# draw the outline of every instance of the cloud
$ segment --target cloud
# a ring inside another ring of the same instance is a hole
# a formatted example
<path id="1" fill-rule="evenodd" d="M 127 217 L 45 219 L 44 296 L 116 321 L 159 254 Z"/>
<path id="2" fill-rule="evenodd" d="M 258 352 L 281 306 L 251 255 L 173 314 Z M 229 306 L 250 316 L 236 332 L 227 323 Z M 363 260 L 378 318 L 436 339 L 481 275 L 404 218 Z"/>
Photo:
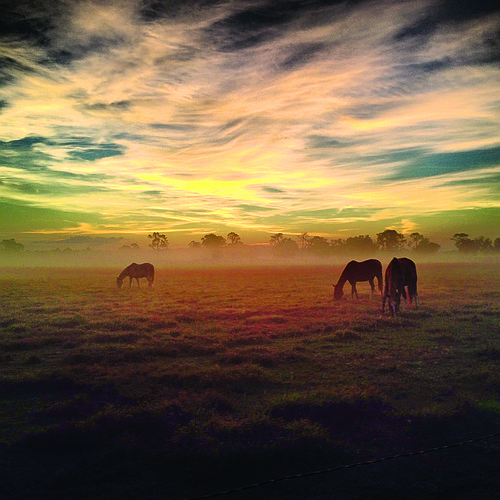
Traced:
<path id="1" fill-rule="evenodd" d="M 241 225 L 259 232 L 275 227 L 335 232 L 335 225 L 392 220 L 391 225 L 445 210 L 494 204 L 495 186 L 488 182 L 498 164 L 500 108 L 498 104 L 500 14 L 489 2 L 401 1 L 368 2 L 287 1 L 221 2 L 189 0 L 185 2 L 127 1 L 20 1 L 8 3 L 0 24 L 0 195 L 12 202 L 63 212 L 89 214 L 92 230 L 143 231 L 163 223 L 167 231 Z M 98 223 L 93 217 L 97 206 L 102 213 Z M 480 197 L 467 191 L 475 185 Z"/>
<path id="2" fill-rule="evenodd" d="M 480 149 L 469 151 L 423 155 L 415 161 L 413 159 L 406 165 L 389 176 L 388 180 L 418 179 L 418 178 L 453 174 L 466 171 L 484 169 L 485 167 L 500 166 L 500 147 Z"/>

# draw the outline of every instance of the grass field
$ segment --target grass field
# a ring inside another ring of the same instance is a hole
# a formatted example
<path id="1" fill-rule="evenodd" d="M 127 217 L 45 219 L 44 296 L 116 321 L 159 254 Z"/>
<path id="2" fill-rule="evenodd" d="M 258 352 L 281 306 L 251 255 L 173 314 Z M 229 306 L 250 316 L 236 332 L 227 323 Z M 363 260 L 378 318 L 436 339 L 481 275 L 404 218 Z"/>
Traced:
<path id="1" fill-rule="evenodd" d="M 0 478 L 6 498 L 153 498 L 180 499 L 238 487 L 276 477 L 327 468 L 452 443 L 500 431 L 500 267 L 496 264 L 418 264 L 420 309 L 406 308 L 396 320 L 380 314 L 380 299 L 370 300 L 368 284 L 358 284 L 360 300 L 351 300 L 347 283 L 345 301 L 333 302 L 333 287 L 343 266 L 177 269 L 158 268 L 155 289 L 116 289 L 117 270 L 4 269 L 0 279 Z M 419 498 L 443 498 L 443 494 L 457 498 L 496 497 L 500 486 L 500 437 L 456 448 L 332 473 L 285 481 L 233 494 L 227 498 Z"/>

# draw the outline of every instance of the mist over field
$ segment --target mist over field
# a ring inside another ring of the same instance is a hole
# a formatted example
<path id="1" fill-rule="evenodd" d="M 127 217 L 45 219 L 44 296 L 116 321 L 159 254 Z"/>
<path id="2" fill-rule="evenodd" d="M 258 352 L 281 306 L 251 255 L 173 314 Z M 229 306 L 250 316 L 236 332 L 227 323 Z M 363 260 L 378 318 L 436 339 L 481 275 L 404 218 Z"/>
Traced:
<path id="1" fill-rule="evenodd" d="M 327 259 L 315 266 L 305 260 L 272 258 L 266 254 L 243 265 L 228 265 L 228 260 L 211 256 L 182 260 L 188 253 L 182 252 L 174 264 L 171 251 L 155 254 L 104 253 L 109 259 L 84 260 L 84 252 L 72 252 L 65 268 L 28 263 L 2 268 L 0 283 L 0 479 L 5 498 L 169 499 L 178 500 L 239 487 L 265 480 L 453 444 L 493 434 L 500 429 L 500 268 L 497 261 L 417 262 L 419 305 L 401 309 L 399 316 L 381 315 L 380 295 L 371 299 L 368 283 L 358 283 L 359 299 L 351 299 L 347 282 L 342 301 L 333 301 L 333 287 L 346 263 Z M 344 499 L 431 498 L 494 498 L 499 489 L 500 443 L 496 437 L 453 448 L 375 465 L 282 482 L 237 494 L 241 499 L 324 499 L 334 493 Z M 131 261 L 152 260 L 157 257 L 155 286 L 116 287 L 116 276 Z"/>
<path id="2" fill-rule="evenodd" d="M 151 262 L 157 269 L 194 268 L 256 267 L 327 266 L 341 266 L 354 259 L 360 261 L 370 258 L 378 258 L 385 267 L 393 257 L 410 257 L 417 263 L 433 262 L 442 263 L 465 262 L 476 263 L 500 263 L 500 255 L 495 253 L 486 255 L 465 255 L 454 251 L 438 253 L 434 255 L 416 255 L 409 250 L 399 250 L 392 252 L 379 251 L 372 254 L 343 254 L 324 257 L 298 252 L 293 256 L 283 257 L 275 254 L 272 247 L 267 245 L 245 246 L 239 248 L 223 248 L 215 251 L 203 248 L 187 248 L 156 252 L 149 249 L 135 250 L 77 250 L 27 251 L 17 254 L 0 253 L 0 268 L 101 268 L 113 269 L 118 273 L 130 263 Z"/>

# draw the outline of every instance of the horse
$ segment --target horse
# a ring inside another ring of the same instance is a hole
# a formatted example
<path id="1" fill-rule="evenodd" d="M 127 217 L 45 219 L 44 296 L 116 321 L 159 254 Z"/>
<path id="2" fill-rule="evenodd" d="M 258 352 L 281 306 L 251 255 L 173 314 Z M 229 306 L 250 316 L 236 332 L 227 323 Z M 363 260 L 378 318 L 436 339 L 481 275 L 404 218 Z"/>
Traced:
<path id="1" fill-rule="evenodd" d="M 406 302 L 407 298 L 405 288 L 405 280 L 403 267 L 399 259 L 394 257 L 389 264 L 386 270 L 383 296 L 382 303 L 382 314 L 384 314 L 386 300 L 388 300 L 389 309 L 392 316 L 394 317 L 399 311 L 401 296 L 402 294 Z"/>
<path id="2" fill-rule="evenodd" d="M 133 279 L 136 279 L 138 287 L 140 288 L 139 278 L 146 278 L 148 281 L 148 287 L 151 288 L 154 282 L 154 266 L 149 263 L 138 264 L 136 263 L 132 263 L 123 270 L 120 274 L 117 279 L 117 286 L 119 289 L 122 287 L 123 281 L 126 277 L 129 277 L 129 287 L 131 287 Z"/>
<path id="3" fill-rule="evenodd" d="M 409 302 L 410 306 L 415 299 L 415 306 L 418 310 L 417 276 L 416 266 L 413 261 L 407 258 L 403 257 L 398 259 L 400 263 L 403 273 L 404 282 L 404 286 L 407 286 Z"/>
<path id="4" fill-rule="evenodd" d="M 334 289 L 334 300 L 340 300 L 343 295 L 343 286 L 347 280 L 351 285 L 351 299 L 355 294 L 357 299 L 359 298 L 356 287 L 357 282 L 369 281 L 371 288 L 371 297 L 373 297 L 375 289 L 374 280 L 375 276 L 377 279 L 378 287 L 382 295 L 382 265 L 380 261 L 376 259 L 370 259 L 360 262 L 353 260 L 346 265 L 337 284 L 333 285 Z"/>

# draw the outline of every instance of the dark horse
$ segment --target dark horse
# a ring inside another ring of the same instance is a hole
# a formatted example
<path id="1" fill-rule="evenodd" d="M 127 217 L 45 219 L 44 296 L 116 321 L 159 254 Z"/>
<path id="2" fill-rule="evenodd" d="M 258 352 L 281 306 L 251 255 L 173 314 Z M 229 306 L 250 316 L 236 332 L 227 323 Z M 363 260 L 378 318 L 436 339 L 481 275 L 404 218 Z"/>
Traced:
<path id="1" fill-rule="evenodd" d="M 386 269 L 385 276 L 385 282 L 382 305 L 382 313 L 384 313 L 386 300 L 388 300 L 389 308 L 392 316 L 395 316 L 399 311 L 401 295 L 407 303 L 407 297 L 406 286 L 408 289 L 408 295 L 410 299 L 410 304 L 415 298 L 415 304 L 418 308 L 417 279 L 416 265 L 412 260 L 405 258 L 393 258 Z"/>
<path id="2" fill-rule="evenodd" d="M 415 263 L 411 260 L 407 258 L 403 257 L 398 259 L 403 270 L 404 284 L 407 287 L 409 303 L 412 304 L 413 300 L 415 300 L 415 307 L 418 308 L 417 278 L 417 272 Z"/>
<path id="3" fill-rule="evenodd" d="M 132 285 L 132 280 L 136 279 L 139 288 L 140 287 L 139 278 L 146 278 L 148 281 L 148 287 L 151 288 L 154 282 L 154 267 L 151 263 L 136 264 L 138 263 L 133 263 L 128 266 L 122 271 L 117 279 L 117 287 L 121 289 L 123 281 L 126 277 L 129 277 L 129 287 L 133 286 Z"/>
<path id="4" fill-rule="evenodd" d="M 374 278 L 377 277 L 378 287 L 382 295 L 382 265 L 380 261 L 375 259 L 371 259 L 360 262 L 354 260 L 349 262 L 344 269 L 338 282 L 334 287 L 334 300 L 340 300 L 343 295 L 343 286 L 347 280 L 351 285 L 351 297 L 355 296 L 359 299 L 356 287 L 357 282 L 369 281 L 371 288 L 371 296 L 373 296 L 375 289 L 374 282 Z"/>

